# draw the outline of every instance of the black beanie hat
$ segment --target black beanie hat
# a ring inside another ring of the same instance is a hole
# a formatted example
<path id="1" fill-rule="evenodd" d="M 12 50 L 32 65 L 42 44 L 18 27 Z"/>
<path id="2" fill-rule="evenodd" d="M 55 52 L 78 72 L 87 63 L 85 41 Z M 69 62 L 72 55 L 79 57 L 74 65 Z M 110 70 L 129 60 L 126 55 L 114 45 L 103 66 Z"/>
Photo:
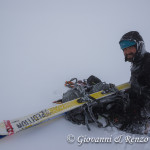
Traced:
<path id="1" fill-rule="evenodd" d="M 129 40 L 137 42 L 142 41 L 143 41 L 143 39 L 141 35 L 140 36 L 139 32 L 135 31 L 131 31 L 123 35 L 120 41 L 119 42 L 119 43 L 124 40 Z"/>

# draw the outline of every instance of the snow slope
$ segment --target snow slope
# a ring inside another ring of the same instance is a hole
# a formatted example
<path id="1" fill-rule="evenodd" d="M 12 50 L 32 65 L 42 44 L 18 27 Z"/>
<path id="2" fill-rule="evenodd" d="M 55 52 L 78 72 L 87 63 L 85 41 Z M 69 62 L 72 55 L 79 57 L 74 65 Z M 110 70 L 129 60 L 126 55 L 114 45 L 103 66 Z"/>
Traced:
<path id="1" fill-rule="evenodd" d="M 106 0 L 63 0 L 65 1 L 57 0 L 12 0 L 0 0 L 0 89 L 0 120 L 14 119 L 43 109 L 53 105 L 51 102 L 60 98 L 65 91 L 64 82 L 74 77 L 81 79 L 86 79 L 92 74 L 100 78 L 108 83 L 120 84 L 129 80 L 130 76 L 130 63 L 125 63 L 122 51 L 119 46 L 118 42 L 123 34 L 129 31 L 136 30 L 142 35 L 146 44 L 146 48 L 149 52 L 150 45 L 149 40 L 150 33 L 149 28 L 150 24 L 149 17 L 150 12 L 149 8 L 150 4 L 149 0 L 128 0 L 124 1 L 116 0 L 112 1 Z M 125 142 L 124 138 L 127 138 L 128 134 L 118 131 L 114 128 L 99 129 L 95 125 L 91 125 L 91 129 L 90 133 L 85 126 L 81 126 L 75 125 L 67 121 L 63 118 L 59 118 L 54 121 L 51 121 L 41 126 L 29 129 L 7 138 L 0 140 L 0 150 L 21 150 L 62 149 L 68 150 L 85 149 L 113 149 L 126 150 L 135 149 L 139 150 L 143 149 L 146 150 L 150 147 L 150 142 L 144 143 L 136 143 L 130 144 Z M 113 140 L 109 143 L 85 143 L 79 146 L 78 139 L 83 140 L 82 136 L 86 138 L 99 137 L 110 138 Z M 74 135 L 76 140 L 74 143 L 67 143 L 67 135 Z M 118 144 L 114 142 L 114 139 L 122 135 L 123 143 Z M 131 135 L 134 137 L 139 137 L 139 135 Z"/>

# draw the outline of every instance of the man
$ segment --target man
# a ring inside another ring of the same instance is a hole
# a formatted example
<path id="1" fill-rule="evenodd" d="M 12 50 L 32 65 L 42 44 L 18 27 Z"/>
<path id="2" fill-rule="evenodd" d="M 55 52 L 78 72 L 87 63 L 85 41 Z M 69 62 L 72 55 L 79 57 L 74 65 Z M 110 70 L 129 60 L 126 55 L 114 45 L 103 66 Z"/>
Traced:
<path id="1" fill-rule="evenodd" d="M 149 124 L 150 110 L 150 53 L 146 52 L 145 47 L 145 45 L 143 39 L 140 34 L 136 31 L 132 31 L 127 33 L 126 33 L 121 39 L 119 43 L 122 50 L 123 50 L 125 58 L 125 61 L 127 61 L 131 62 L 131 79 L 130 77 L 131 88 L 128 92 L 130 100 L 130 108 L 129 108 L 131 124 L 132 128 L 134 128 L 134 124 L 138 124 L 139 125 L 138 121 L 141 120 L 140 125 L 141 123 L 141 128 L 140 127 L 136 130 L 135 128 L 134 131 L 136 133 L 141 133 L 146 132 L 141 129 L 144 126 L 144 124 Z"/>
<path id="2" fill-rule="evenodd" d="M 149 115 L 148 111 L 150 111 L 148 107 L 147 107 L 149 102 L 150 102 L 150 53 L 146 52 L 144 42 L 140 34 L 136 31 L 132 31 L 127 33 L 121 38 L 121 39 L 119 43 L 122 50 L 123 50 L 125 58 L 125 61 L 127 61 L 131 62 L 132 66 L 131 67 L 131 79 L 130 77 L 131 88 L 129 92 L 130 99 L 136 99 L 135 103 L 139 104 L 142 107 L 148 108 L 147 109 L 147 115 Z"/>
<path id="3" fill-rule="evenodd" d="M 66 118 L 74 123 L 79 124 L 87 124 L 86 119 L 89 122 L 94 122 L 98 119 L 98 115 L 105 117 L 108 120 L 109 124 L 116 126 L 118 129 L 133 133 L 147 134 L 148 130 L 150 114 L 150 53 L 146 52 L 144 43 L 143 39 L 140 34 L 136 31 L 132 31 L 123 35 L 119 43 L 121 48 L 123 51 L 125 57 L 125 61 L 131 62 L 131 79 L 130 77 L 131 88 L 123 93 L 117 91 L 115 96 L 109 97 L 106 103 L 100 104 L 102 103 L 93 103 L 92 110 L 92 116 L 90 112 L 88 106 L 78 108 L 67 113 Z M 105 84 L 95 76 L 90 76 L 87 80 L 87 84 L 93 87 L 87 92 L 90 93 L 95 92 L 100 90 L 104 90 L 106 92 L 110 90 L 110 84 Z"/>

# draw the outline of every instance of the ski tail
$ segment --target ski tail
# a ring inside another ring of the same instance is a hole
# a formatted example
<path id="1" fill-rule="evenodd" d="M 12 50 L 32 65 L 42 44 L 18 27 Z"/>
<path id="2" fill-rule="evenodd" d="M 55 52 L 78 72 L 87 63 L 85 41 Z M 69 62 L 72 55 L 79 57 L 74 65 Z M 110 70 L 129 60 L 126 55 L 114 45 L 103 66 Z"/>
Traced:
<path id="1" fill-rule="evenodd" d="M 5 137 L 9 135 L 0 135 L 0 139 L 4 138 Z"/>
<path id="2" fill-rule="evenodd" d="M 9 130 L 9 128 L 8 130 L 5 124 L 5 120 L 4 122 L 1 122 L 0 125 L 0 139 L 1 139 L 9 135 L 9 132 L 8 134 Z"/>

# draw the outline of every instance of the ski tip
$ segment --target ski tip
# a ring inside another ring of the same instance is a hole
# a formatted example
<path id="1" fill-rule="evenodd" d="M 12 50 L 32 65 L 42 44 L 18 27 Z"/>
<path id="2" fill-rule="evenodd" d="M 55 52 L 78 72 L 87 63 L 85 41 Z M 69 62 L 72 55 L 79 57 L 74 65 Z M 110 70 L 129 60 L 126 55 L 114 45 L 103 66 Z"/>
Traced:
<path id="1" fill-rule="evenodd" d="M 62 99 L 55 101 L 53 101 L 53 103 L 58 104 L 62 104 Z"/>

